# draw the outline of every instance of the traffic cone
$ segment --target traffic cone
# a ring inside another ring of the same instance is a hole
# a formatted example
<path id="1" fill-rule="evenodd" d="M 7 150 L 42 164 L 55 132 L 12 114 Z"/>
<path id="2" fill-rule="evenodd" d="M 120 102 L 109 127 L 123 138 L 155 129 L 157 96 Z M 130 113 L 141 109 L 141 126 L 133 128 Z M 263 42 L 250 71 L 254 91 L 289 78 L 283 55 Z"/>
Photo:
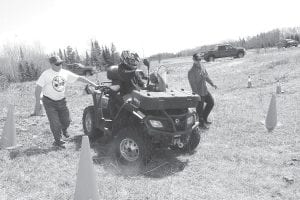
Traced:
<path id="1" fill-rule="evenodd" d="M 252 77 L 248 76 L 248 84 L 247 88 L 252 88 L 252 83 L 251 78 Z"/>
<path id="2" fill-rule="evenodd" d="M 277 124 L 277 115 L 276 100 L 276 96 L 273 94 L 271 99 L 268 111 L 265 122 L 265 125 L 268 131 L 272 131 L 276 126 Z"/>
<path id="3" fill-rule="evenodd" d="M 7 117 L 2 134 L 1 140 L 0 143 L 0 148 L 5 148 L 9 149 L 12 148 L 17 147 L 16 136 L 15 120 L 14 113 L 14 105 L 10 104 L 8 107 L 8 112 Z"/>
<path id="4" fill-rule="evenodd" d="M 97 188 L 96 179 L 96 174 L 93 166 L 92 159 L 90 151 L 90 146 L 88 136 L 83 136 L 82 138 L 82 142 L 80 158 L 78 171 L 77 178 L 74 200 L 99 200 L 100 198 Z"/>

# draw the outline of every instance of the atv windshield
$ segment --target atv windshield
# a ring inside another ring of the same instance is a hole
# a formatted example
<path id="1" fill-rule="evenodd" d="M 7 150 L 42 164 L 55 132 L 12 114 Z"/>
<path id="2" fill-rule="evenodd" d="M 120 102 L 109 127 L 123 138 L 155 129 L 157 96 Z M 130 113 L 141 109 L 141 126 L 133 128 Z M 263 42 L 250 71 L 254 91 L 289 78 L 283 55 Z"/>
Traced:
<path id="1" fill-rule="evenodd" d="M 153 81 L 155 86 L 155 91 L 160 92 L 165 92 L 168 87 L 167 82 L 167 68 L 163 65 L 159 67 L 156 72 L 153 73 L 154 78 L 155 76 L 155 81 Z"/>

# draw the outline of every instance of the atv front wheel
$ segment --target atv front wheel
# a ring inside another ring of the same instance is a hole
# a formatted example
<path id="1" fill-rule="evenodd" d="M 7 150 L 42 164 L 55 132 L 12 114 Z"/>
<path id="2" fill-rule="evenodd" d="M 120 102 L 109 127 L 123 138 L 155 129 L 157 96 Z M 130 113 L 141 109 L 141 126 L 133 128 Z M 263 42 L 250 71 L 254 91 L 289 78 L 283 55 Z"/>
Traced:
<path id="1" fill-rule="evenodd" d="M 84 111 L 82 121 L 84 133 L 90 138 L 97 136 L 99 136 L 103 134 L 101 130 L 97 129 L 95 125 L 95 117 L 94 106 L 89 106 L 84 109 Z"/>
<path id="2" fill-rule="evenodd" d="M 115 149 L 115 154 L 117 159 L 122 165 L 138 167 L 139 168 L 146 164 L 149 160 L 151 152 L 151 141 L 150 141 L 148 136 L 144 134 L 141 130 L 137 128 L 133 128 L 129 127 L 130 128 L 126 128 L 122 129 L 118 132 L 114 147 Z"/>
<path id="3" fill-rule="evenodd" d="M 198 145 L 200 142 L 201 137 L 200 130 L 198 127 L 194 129 L 190 136 L 189 140 L 187 141 L 187 145 L 183 148 L 186 148 L 187 151 L 191 151 L 195 150 Z"/>

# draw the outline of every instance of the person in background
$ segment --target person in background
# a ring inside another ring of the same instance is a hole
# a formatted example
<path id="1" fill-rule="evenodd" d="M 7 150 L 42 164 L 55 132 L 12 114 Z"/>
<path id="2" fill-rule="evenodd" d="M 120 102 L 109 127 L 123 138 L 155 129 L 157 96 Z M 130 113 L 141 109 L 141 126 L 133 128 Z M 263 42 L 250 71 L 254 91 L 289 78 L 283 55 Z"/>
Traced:
<path id="1" fill-rule="evenodd" d="M 70 124 L 70 119 L 69 110 L 66 103 L 65 92 L 66 87 L 68 83 L 74 83 L 75 81 L 79 81 L 90 84 L 96 87 L 98 85 L 82 76 L 80 76 L 62 68 L 63 61 L 57 56 L 51 56 L 49 60 L 51 68 L 44 71 L 38 79 L 36 83 L 35 95 L 36 101 L 35 110 L 32 115 L 37 115 L 40 113 L 36 113 L 41 109 L 40 99 L 41 91 L 43 95 L 42 100 L 50 125 L 50 128 L 54 138 L 53 146 L 65 148 L 64 144 L 65 142 L 61 140 L 61 133 L 67 138 L 69 137 L 67 130 Z"/>
<path id="2" fill-rule="evenodd" d="M 206 126 L 210 124 L 213 122 L 208 121 L 208 117 L 214 105 L 214 100 L 206 85 L 206 81 L 207 82 L 213 87 L 217 90 L 217 87 L 212 81 L 209 77 L 209 76 L 204 66 L 200 64 L 201 58 L 201 54 L 197 53 L 193 55 L 193 62 L 194 62 L 192 67 L 188 72 L 188 78 L 192 91 L 197 94 L 201 97 L 201 100 L 198 105 L 196 109 L 199 117 L 200 127 L 205 128 L 203 129 L 209 128 Z M 204 103 L 206 103 L 205 107 Z"/>

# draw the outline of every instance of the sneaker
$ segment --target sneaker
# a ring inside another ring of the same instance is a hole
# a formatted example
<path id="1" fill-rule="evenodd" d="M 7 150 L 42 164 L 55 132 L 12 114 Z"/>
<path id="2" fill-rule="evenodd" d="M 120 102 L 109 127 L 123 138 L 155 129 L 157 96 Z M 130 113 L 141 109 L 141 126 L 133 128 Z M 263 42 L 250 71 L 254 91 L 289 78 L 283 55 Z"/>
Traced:
<path id="1" fill-rule="evenodd" d="M 204 123 L 208 125 L 212 124 L 212 122 L 210 121 L 205 120 Z"/>
<path id="2" fill-rule="evenodd" d="M 199 126 L 201 129 L 208 129 L 210 128 L 206 126 L 205 123 L 200 123 Z"/>
<path id="3" fill-rule="evenodd" d="M 66 143 L 63 141 L 55 141 L 54 143 L 53 141 L 53 146 L 63 148 L 65 148 L 64 144 Z"/>

